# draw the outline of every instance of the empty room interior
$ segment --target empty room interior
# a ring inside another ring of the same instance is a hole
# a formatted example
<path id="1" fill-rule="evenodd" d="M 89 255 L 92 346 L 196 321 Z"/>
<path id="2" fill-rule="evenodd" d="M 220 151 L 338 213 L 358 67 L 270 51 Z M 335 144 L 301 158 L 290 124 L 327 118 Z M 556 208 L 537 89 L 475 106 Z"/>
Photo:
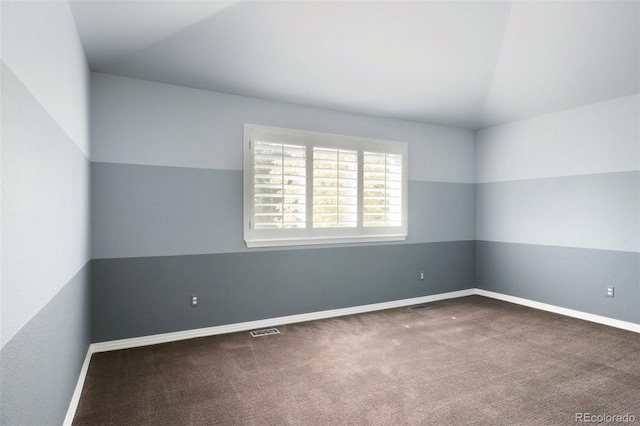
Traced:
<path id="1" fill-rule="evenodd" d="M 370 424 L 455 425 L 640 424 L 640 1 L 355 1 L 1 1 L 0 425 L 51 425 Z"/>

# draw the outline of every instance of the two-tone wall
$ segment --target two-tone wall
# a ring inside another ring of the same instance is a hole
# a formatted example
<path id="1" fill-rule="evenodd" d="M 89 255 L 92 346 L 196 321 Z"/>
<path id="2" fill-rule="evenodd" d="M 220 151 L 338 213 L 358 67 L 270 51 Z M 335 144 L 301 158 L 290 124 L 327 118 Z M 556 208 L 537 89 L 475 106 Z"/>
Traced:
<path id="1" fill-rule="evenodd" d="M 0 424 L 39 425 L 62 423 L 90 342 L 99 342 L 413 298 L 474 287 L 640 324 L 640 97 L 636 95 L 474 132 L 467 130 L 339 112 L 173 86 L 89 72 L 67 2 L 2 2 L 2 96 L 0 302 Z M 249 123 L 400 141 L 409 143 L 409 236 L 403 243 L 339 245 L 247 250 L 242 239 L 242 124 Z M 188 297 L 198 293 L 201 306 L 191 309 Z M 615 298 L 604 297 L 607 285 L 615 286 Z"/>
<path id="2" fill-rule="evenodd" d="M 1 1 L 2 50 L 1 77 L 1 136 L 0 283 L 1 350 L 0 358 L 0 425 L 49 425 L 63 422 L 90 343 L 90 228 L 89 93 L 89 71 L 69 6 L 66 2 L 19 2 Z"/>
<path id="3" fill-rule="evenodd" d="M 476 218 L 477 253 L 476 276 L 478 288 L 616 319 L 640 324 L 640 94 L 477 131 L 476 177 L 477 181 Z M 615 298 L 605 298 L 606 286 L 615 286 Z"/>
<path id="4" fill-rule="evenodd" d="M 97 342 L 228 324 L 423 296 L 474 287 L 475 238 L 474 133 L 466 130 L 324 110 L 94 73 L 92 87 L 92 339 Z M 243 241 L 242 211 L 243 123 L 249 123 L 409 142 L 409 235 L 405 243 L 395 244 L 318 246 L 274 249 L 247 249 Z M 189 306 L 190 294 L 199 294 L 200 306 L 194 309 Z M 425 282 L 418 279 L 421 270 L 427 271 Z"/>

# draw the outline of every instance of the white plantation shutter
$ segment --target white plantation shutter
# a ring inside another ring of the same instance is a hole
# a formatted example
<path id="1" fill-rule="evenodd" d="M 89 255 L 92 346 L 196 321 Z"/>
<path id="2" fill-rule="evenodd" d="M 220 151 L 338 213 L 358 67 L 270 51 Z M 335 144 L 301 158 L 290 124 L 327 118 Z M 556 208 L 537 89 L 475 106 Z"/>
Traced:
<path id="1" fill-rule="evenodd" d="M 402 200 L 403 196 L 402 167 L 402 156 L 395 154 L 364 152 L 364 158 L 363 165 L 364 169 L 363 184 L 363 226 L 367 227 L 382 226 L 400 226 L 402 222 Z"/>
<path id="2" fill-rule="evenodd" d="M 254 189 L 254 229 L 300 228 L 304 228 L 306 224 L 306 146 L 279 143 L 256 141 L 253 146 L 253 155 L 254 171 L 253 175 Z"/>
<path id="3" fill-rule="evenodd" d="M 356 227 L 358 223 L 358 152 L 353 150 L 347 150 L 313 147 L 313 228 L 342 227 Z"/>
<path id="4" fill-rule="evenodd" d="M 276 128 L 246 124 L 245 129 L 244 207 L 244 234 L 247 247 L 259 247 L 306 244 L 372 241 L 393 241 L 405 239 L 407 234 L 407 145 L 402 143 Z"/>

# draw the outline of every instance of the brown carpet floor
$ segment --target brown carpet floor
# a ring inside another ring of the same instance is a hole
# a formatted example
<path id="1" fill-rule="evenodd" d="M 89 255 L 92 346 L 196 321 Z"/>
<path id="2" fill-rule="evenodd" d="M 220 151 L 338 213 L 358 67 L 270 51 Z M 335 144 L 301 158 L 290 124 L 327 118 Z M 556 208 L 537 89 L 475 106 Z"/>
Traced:
<path id="1" fill-rule="evenodd" d="M 278 327 L 280 334 L 255 338 L 245 332 L 202 338 L 93 355 L 73 425 L 466 425 L 575 425 L 576 413 L 589 413 L 593 424 L 614 424 L 606 420 L 625 420 L 595 416 L 628 415 L 626 424 L 640 424 L 640 334 L 629 332 L 478 296 L 429 303 L 430 309 L 416 312 L 402 308 Z"/>

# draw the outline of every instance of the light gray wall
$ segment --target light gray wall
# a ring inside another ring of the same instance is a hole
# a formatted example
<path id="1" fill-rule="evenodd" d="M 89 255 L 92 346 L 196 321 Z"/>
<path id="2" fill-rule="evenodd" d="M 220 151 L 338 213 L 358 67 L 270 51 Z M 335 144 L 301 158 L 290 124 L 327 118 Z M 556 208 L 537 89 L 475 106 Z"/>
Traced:
<path id="1" fill-rule="evenodd" d="M 483 183 L 544 178 L 549 177 L 572 176 L 629 171 L 636 171 L 640 160 L 639 129 L 639 95 L 633 95 L 581 107 L 500 126 L 492 127 L 476 132 L 477 143 L 476 182 Z"/>
<path id="2" fill-rule="evenodd" d="M 640 172 L 625 172 L 593 174 L 477 184 L 478 211 L 477 218 L 477 240 L 536 244 L 638 252 L 640 248 Z"/>
<path id="3" fill-rule="evenodd" d="M 0 352 L 0 423 L 11 425 L 45 425 L 62 424 L 90 341 L 90 198 L 89 194 L 90 176 L 88 107 L 89 103 L 89 71 L 67 2 L 1 2 L 2 51 L 1 76 L 2 103 L 1 190 L 0 308 L 2 346 Z"/>
<path id="4" fill-rule="evenodd" d="M 473 131 L 358 115 L 166 85 L 103 74 L 92 74 L 92 169 L 93 341 L 99 341 L 195 328 L 426 295 L 472 287 L 473 255 L 475 232 L 474 142 Z M 409 235 L 405 243 L 313 246 L 290 249 L 247 249 L 242 239 L 242 134 L 244 122 L 402 141 L 409 143 Z M 459 261 L 460 273 L 445 276 L 444 252 Z M 195 291 L 206 296 L 198 310 L 188 307 L 189 295 Z M 250 270 L 266 259 L 271 259 L 263 281 Z M 317 259 L 326 257 L 337 263 L 337 268 L 317 264 Z M 431 268 L 424 283 L 417 280 L 420 267 Z M 349 278 L 336 282 L 338 271 L 349 272 Z M 356 264 L 362 265 L 363 271 L 349 271 Z M 390 255 L 393 265 L 381 260 Z"/>
<path id="5" fill-rule="evenodd" d="M 481 288 L 622 320 L 640 323 L 640 281 L 638 277 L 640 244 L 640 95 L 635 95 L 483 130 L 477 132 L 477 192 L 476 197 L 477 285 Z M 605 289 L 610 285 L 616 286 L 616 298 L 606 300 Z"/>
<path id="6" fill-rule="evenodd" d="M 242 171 L 231 170 L 181 168 L 93 162 L 92 167 L 92 203 L 93 259 L 128 257 L 243 252 L 258 251 L 246 248 L 243 240 L 242 213 Z M 474 228 L 473 216 L 475 193 L 473 184 L 421 181 L 409 181 L 409 234 L 406 243 L 473 240 Z"/>
<path id="7" fill-rule="evenodd" d="M 91 264 L 89 261 L 19 333 L 4 346 L 0 359 L 0 371 L 2 371 L 2 408 L 0 424 L 22 426 L 45 426 L 62 424 L 69 406 L 70 400 L 77 383 L 90 341 L 90 326 L 91 322 L 90 299 Z"/>
<path id="8" fill-rule="evenodd" d="M 76 28 L 74 18 L 66 2 L 30 1 L 2 1 L 2 61 L 14 72 L 52 118 L 85 155 L 89 157 L 89 101 L 88 92 L 90 76 L 87 63 Z"/>
<path id="9" fill-rule="evenodd" d="M 242 170 L 243 166 L 242 124 L 249 123 L 331 133 L 401 141 L 409 143 L 409 180 L 445 182 L 474 183 L 475 164 L 474 135 L 472 131 L 428 124 L 354 114 L 175 86 L 92 72 L 91 84 L 92 90 L 92 161 L 100 162 L 229 170 Z"/>

